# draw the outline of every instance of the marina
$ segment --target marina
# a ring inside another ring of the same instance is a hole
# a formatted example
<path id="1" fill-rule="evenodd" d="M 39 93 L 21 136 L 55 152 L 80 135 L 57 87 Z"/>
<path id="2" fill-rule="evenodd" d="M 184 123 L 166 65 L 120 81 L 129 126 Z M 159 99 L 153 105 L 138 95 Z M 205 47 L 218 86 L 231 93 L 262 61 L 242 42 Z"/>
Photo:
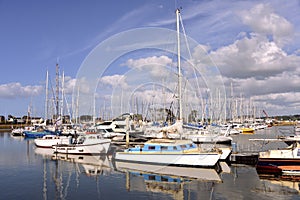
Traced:
<path id="1" fill-rule="evenodd" d="M 284 174 L 282 177 L 258 174 L 253 163 L 247 164 L 249 160 L 249 155 L 256 154 L 261 151 L 288 146 L 283 142 L 275 142 L 262 144 L 261 141 L 252 141 L 248 139 L 276 138 L 285 131 L 294 127 L 272 127 L 258 131 L 254 134 L 242 134 L 233 136 L 234 147 L 236 152 L 232 154 L 230 160 L 234 157 L 241 160 L 241 155 L 248 156 L 248 158 L 238 164 L 232 160 L 221 164 L 222 170 L 218 172 L 214 169 L 206 168 L 191 168 L 171 166 L 164 166 L 134 163 L 120 162 L 113 159 L 114 152 L 125 148 L 121 146 L 113 144 L 107 154 L 93 155 L 54 154 L 52 148 L 40 148 L 35 146 L 34 139 L 27 139 L 23 137 L 15 137 L 6 132 L 0 134 L 1 161 L 0 172 L 1 176 L 0 187 L 3 192 L 0 199 L 80 199 L 84 198 L 95 199 L 136 199 L 140 198 L 147 199 L 233 199 L 270 199 L 300 199 L 299 180 L 295 174 Z M 15 192 L 16 187 L 23 189 Z"/>
<path id="2" fill-rule="evenodd" d="M 293 0 L 289 3 L 245 1 L 184 1 L 174 0 L 174 5 L 162 0 L 145 2 L 91 2 L 87 4 L 72 2 L 22 4 L 5 1 L 0 8 L 4 20 L 3 38 L 3 64 L 9 72 L 2 77 L 1 91 L 0 142 L 0 199 L 61 199 L 172 199 L 176 200 L 213 199 L 300 199 L 300 126 L 298 81 L 299 51 L 296 34 L 300 32 L 296 12 L 300 4 Z"/>

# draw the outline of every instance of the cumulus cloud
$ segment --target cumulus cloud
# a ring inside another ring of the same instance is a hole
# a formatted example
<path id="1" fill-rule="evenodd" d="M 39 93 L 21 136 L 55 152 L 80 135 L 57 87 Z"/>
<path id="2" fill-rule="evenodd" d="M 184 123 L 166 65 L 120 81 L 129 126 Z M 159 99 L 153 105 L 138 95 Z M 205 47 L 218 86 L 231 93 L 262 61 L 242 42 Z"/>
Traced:
<path id="1" fill-rule="evenodd" d="M 258 80 L 252 77 L 251 78 L 243 79 L 226 79 L 227 84 L 233 83 L 236 87 L 235 86 L 235 91 L 238 93 L 247 93 L 247 96 L 263 95 L 271 93 L 276 94 L 274 93 L 293 92 L 300 92 L 300 88 L 297 87 L 300 83 L 300 76 L 286 72 L 283 72 L 283 73 L 276 76 L 266 77 L 264 79 Z"/>
<path id="2" fill-rule="evenodd" d="M 100 83 L 114 87 L 120 86 L 118 87 L 126 88 L 127 86 L 127 84 L 125 80 L 125 76 L 124 75 L 120 75 L 116 74 L 117 75 L 107 76 L 101 77 L 99 81 L 100 81 Z"/>
<path id="3" fill-rule="evenodd" d="M 17 82 L 13 82 L 13 83 L 4 84 L 0 85 L 0 97 L 3 98 L 26 98 L 28 97 L 40 95 L 44 90 L 45 89 L 41 86 L 37 85 L 31 86 L 32 85 L 22 86 L 22 84 Z"/>
<path id="4" fill-rule="evenodd" d="M 149 74 L 153 76 L 154 78 L 158 78 L 160 79 L 169 75 L 170 72 L 166 68 L 172 65 L 172 59 L 169 58 L 169 57 L 162 55 L 164 56 L 153 56 L 145 58 L 135 59 L 130 59 L 126 61 L 123 65 L 128 67 L 132 69 L 139 70 L 137 71 L 147 70 Z"/>
<path id="5" fill-rule="evenodd" d="M 170 65 L 172 62 L 172 60 L 166 56 L 162 56 L 158 57 L 156 56 L 152 56 L 152 57 L 137 59 L 138 60 L 129 59 L 125 64 L 129 67 L 141 69 L 143 66 L 148 65 L 158 64 L 163 65 Z"/>
<path id="6" fill-rule="evenodd" d="M 276 43 L 280 46 L 281 46 L 287 43 L 293 34 L 294 29 L 292 24 L 287 20 L 283 17 L 275 13 L 271 6 L 268 4 L 258 4 L 251 9 L 249 10 L 245 10 L 240 13 L 242 20 L 244 23 L 252 28 L 254 32 L 261 34 L 267 35 L 271 35 Z"/>
<path id="7" fill-rule="evenodd" d="M 233 90 L 236 97 L 242 95 L 260 103 L 259 105 L 275 112 L 271 114 L 286 113 L 297 113 L 294 108 L 299 108 L 299 104 L 294 99 L 299 96 L 300 72 L 299 66 L 300 62 L 299 51 L 288 51 L 288 43 L 295 35 L 294 25 L 285 18 L 275 12 L 270 4 L 258 4 L 247 10 L 239 11 L 239 15 L 243 23 L 250 28 L 250 32 L 241 31 L 237 36 L 237 40 L 227 45 L 211 50 L 209 46 L 201 46 L 207 50 L 209 55 L 220 70 L 224 81 L 227 86 L 227 90 L 230 94 L 230 84 L 233 83 Z M 205 57 L 197 52 L 194 58 L 199 59 L 202 63 Z"/>
<path id="8" fill-rule="evenodd" d="M 235 78 L 244 78 L 255 77 L 259 79 L 266 76 L 274 76 L 278 74 L 282 73 L 282 71 L 294 71 L 299 66 L 300 58 L 295 55 L 289 55 L 280 48 L 274 42 L 270 41 L 265 37 L 252 34 L 249 38 L 247 37 L 236 41 L 232 44 L 225 47 L 222 47 L 211 53 L 212 58 L 219 68 L 224 76 Z"/>
<path id="9" fill-rule="evenodd" d="M 284 114 L 288 115 L 295 114 L 299 114 L 298 112 L 300 108 L 299 97 L 300 99 L 300 92 L 281 92 L 279 93 L 270 93 L 263 95 L 257 95 L 252 97 L 252 100 L 256 101 L 258 106 L 259 104 L 260 108 L 262 108 L 266 109 L 267 108 L 269 114 L 271 115 Z"/>

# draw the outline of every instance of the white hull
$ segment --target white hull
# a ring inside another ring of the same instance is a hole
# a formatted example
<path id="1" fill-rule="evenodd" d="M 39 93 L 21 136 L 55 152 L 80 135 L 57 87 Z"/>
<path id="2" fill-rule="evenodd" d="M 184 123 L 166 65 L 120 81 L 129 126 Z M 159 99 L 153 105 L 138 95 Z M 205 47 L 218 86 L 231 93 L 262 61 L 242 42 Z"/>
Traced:
<path id="1" fill-rule="evenodd" d="M 120 161 L 124 161 L 142 163 L 154 164 L 163 165 L 186 166 L 189 167 L 215 167 L 219 160 L 221 155 L 217 153 L 192 153 L 188 154 L 176 153 L 143 153 L 123 152 L 116 152 L 115 156 L 115 160 Z"/>
<path id="2" fill-rule="evenodd" d="M 208 135 L 194 135 L 187 137 L 190 139 L 195 143 L 226 143 L 230 144 L 232 142 L 232 138 L 227 136 L 216 135 L 212 135 L 206 134 Z"/>
<path id="3" fill-rule="evenodd" d="M 48 148 L 52 148 L 53 145 L 70 144 L 71 144 L 72 140 L 72 138 L 71 137 L 63 136 L 54 136 L 48 135 L 50 136 L 45 136 L 42 138 L 38 138 L 34 139 L 34 142 L 37 147 Z"/>
<path id="4" fill-rule="evenodd" d="M 56 145 L 52 147 L 54 149 L 54 153 L 73 154 L 88 154 L 86 155 L 93 154 L 107 154 L 108 151 L 111 143 L 111 140 L 107 139 L 103 139 L 102 141 L 97 143 L 91 144 L 84 144 L 66 145 Z"/>
<path id="5" fill-rule="evenodd" d="M 218 147 L 218 149 L 222 151 L 222 153 L 220 159 L 221 160 L 226 160 L 230 159 L 230 156 L 232 152 L 232 149 L 229 147 Z"/>

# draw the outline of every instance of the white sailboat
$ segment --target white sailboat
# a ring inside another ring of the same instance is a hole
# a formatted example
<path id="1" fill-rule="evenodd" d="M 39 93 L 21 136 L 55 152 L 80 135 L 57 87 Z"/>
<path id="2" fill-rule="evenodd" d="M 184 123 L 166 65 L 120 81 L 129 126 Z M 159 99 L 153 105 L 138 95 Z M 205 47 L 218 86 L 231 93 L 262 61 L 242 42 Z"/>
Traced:
<path id="1" fill-rule="evenodd" d="M 137 146 L 133 148 L 129 148 L 122 152 L 116 152 L 113 158 L 117 161 L 130 162 L 152 164 L 178 166 L 201 167 L 206 167 L 213 168 L 217 166 L 222 153 L 221 151 L 217 150 L 203 151 L 205 150 L 200 149 L 190 140 L 180 140 L 158 139 L 152 139 L 145 143 L 141 146 Z M 180 12 L 178 8 L 176 11 L 177 41 L 177 53 L 178 75 L 178 96 L 179 112 L 178 123 L 182 125 L 182 100 L 181 81 L 182 77 L 181 73 L 180 50 L 179 18 Z"/>

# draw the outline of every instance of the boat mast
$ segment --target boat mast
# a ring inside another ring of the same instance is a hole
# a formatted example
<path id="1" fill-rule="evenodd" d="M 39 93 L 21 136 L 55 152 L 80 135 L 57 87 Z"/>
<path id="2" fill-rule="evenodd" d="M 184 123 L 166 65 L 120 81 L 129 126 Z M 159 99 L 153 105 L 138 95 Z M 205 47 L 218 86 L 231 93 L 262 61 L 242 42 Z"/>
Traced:
<path id="1" fill-rule="evenodd" d="M 96 95 L 94 92 L 94 97 L 93 101 L 94 99 L 93 104 L 93 124 L 95 127 L 96 123 Z"/>
<path id="2" fill-rule="evenodd" d="M 177 54 L 178 72 L 178 96 L 179 110 L 179 114 L 178 119 L 181 120 L 182 120 L 182 92 L 181 88 L 182 82 L 181 68 L 180 55 L 180 40 L 179 23 L 179 18 L 180 10 L 178 9 L 176 9 L 176 18 L 177 36 Z"/>
<path id="3" fill-rule="evenodd" d="M 48 89 L 49 85 L 48 87 L 49 78 L 48 69 L 46 72 L 46 82 L 45 91 L 46 95 L 45 93 L 46 96 L 45 99 L 46 97 L 45 102 L 45 124 L 47 123 L 48 115 Z"/>
<path id="4" fill-rule="evenodd" d="M 60 114 L 60 116 L 63 117 L 64 115 L 64 102 L 65 96 L 64 92 L 65 93 L 64 89 L 65 85 L 64 87 L 65 83 L 65 81 L 64 77 L 65 79 L 64 71 L 62 71 L 62 75 L 61 79 L 62 77 L 61 86 L 61 106 L 60 111 L 61 109 Z"/>
<path id="5" fill-rule="evenodd" d="M 56 120 L 59 116 L 59 112 L 60 114 L 59 109 L 59 66 L 57 62 L 56 67 L 56 101 L 55 99 L 56 103 Z"/>

